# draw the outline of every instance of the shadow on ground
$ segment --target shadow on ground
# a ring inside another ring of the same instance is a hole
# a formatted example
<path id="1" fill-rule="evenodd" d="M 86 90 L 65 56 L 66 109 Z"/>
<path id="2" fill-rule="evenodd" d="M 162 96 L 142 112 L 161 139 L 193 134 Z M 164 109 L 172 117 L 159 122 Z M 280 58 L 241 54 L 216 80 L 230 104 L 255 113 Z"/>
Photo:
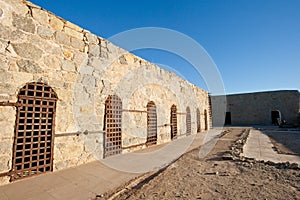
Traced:
<path id="1" fill-rule="evenodd" d="M 268 136 L 273 144 L 276 151 L 281 154 L 296 155 L 300 156 L 300 130 L 298 129 L 292 129 L 286 130 L 282 129 L 279 129 L 275 130 L 261 130 L 262 132 Z"/>

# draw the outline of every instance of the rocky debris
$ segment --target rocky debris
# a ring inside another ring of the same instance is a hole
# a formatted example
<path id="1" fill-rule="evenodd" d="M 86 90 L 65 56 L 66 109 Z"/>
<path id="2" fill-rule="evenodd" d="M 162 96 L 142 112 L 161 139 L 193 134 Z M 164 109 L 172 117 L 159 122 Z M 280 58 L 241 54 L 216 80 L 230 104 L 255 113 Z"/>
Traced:
<path id="1" fill-rule="evenodd" d="M 198 150 L 189 152 L 176 162 L 176 167 L 170 167 L 137 190 L 128 190 L 114 199 L 255 199 L 299 199 L 300 189 L 299 183 L 300 171 L 292 170 L 282 170 L 259 161 L 244 158 L 244 162 L 240 161 L 219 161 L 219 155 L 225 151 L 230 151 L 230 144 L 237 139 L 241 134 L 241 129 L 237 135 L 235 129 L 223 139 L 218 141 L 213 151 L 204 159 L 197 159 Z"/>
<path id="2" fill-rule="evenodd" d="M 217 136 L 220 138 L 221 138 L 227 134 L 231 132 L 230 131 L 228 128 L 227 130 L 225 130 L 222 132 L 220 132 L 222 133 Z"/>
<path id="3" fill-rule="evenodd" d="M 224 153 L 222 157 L 225 160 L 238 160 L 242 158 L 241 154 L 243 153 L 243 147 L 245 144 L 249 135 L 250 130 L 249 129 L 245 129 L 242 134 L 234 143 L 230 148 L 231 150 Z"/>
<path id="4" fill-rule="evenodd" d="M 230 151 L 226 151 L 222 156 L 222 159 L 225 160 L 232 160 L 244 162 L 241 164 L 245 167 L 251 168 L 255 163 L 263 163 L 268 165 L 273 166 L 279 169 L 292 169 L 299 170 L 300 168 L 299 164 L 295 163 L 285 162 L 277 163 L 270 161 L 257 161 L 257 160 L 253 158 L 249 158 L 242 156 L 243 151 L 243 147 L 245 144 L 249 135 L 250 129 L 246 129 L 248 130 L 244 130 L 242 134 L 234 143 L 230 148 L 231 149 Z"/>

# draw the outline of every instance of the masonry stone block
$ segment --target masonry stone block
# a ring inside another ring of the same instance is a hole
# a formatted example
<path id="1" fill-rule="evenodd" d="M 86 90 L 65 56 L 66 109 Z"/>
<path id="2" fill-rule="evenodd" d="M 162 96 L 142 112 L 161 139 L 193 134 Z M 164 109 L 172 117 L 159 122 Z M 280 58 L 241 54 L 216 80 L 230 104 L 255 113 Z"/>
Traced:
<path id="1" fill-rule="evenodd" d="M 78 32 L 83 32 L 83 29 L 80 27 L 68 21 L 66 21 L 65 24 L 65 26 Z"/>
<path id="2" fill-rule="evenodd" d="M 42 71 L 43 71 L 41 67 L 40 67 L 35 63 L 33 61 L 21 59 L 22 60 L 17 60 L 17 64 L 19 68 L 20 73 L 21 72 L 24 72 L 33 74 L 38 73 L 42 73 Z"/>
<path id="3" fill-rule="evenodd" d="M 84 44 L 83 40 L 79 40 L 78 38 L 72 37 L 71 38 L 71 46 L 75 48 L 81 50 L 79 51 L 84 51 L 85 43 Z"/>
<path id="4" fill-rule="evenodd" d="M 83 32 L 80 32 L 73 29 L 65 26 L 64 28 L 64 32 L 68 35 L 76 38 L 80 40 L 83 40 L 83 35 L 84 37 Z"/>
<path id="5" fill-rule="evenodd" d="M 61 60 L 58 56 L 54 55 L 47 55 L 49 56 L 45 56 L 44 59 L 44 63 L 48 68 L 52 68 L 56 70 L 62 69 L 61 68 L 62 63 Z"/>
<path id="6" fill-rule="evenodd" d="M 43 51 L 41 49 L 34 45 L 30 43 L 13 43 L 12 46 L 15 52 L 20 56 L 26 58 L 31 59 L 36 61 L 40 59 L 42 55 Z"/>
<path id="7" fill-rule="evenodd" d="M 49 22 L 48 13 L 43 10 L 40 9 L 42 8 L 31 8 L 31 10 L 33 18 L 41 24 L 45 26 L 48 26 Z"/>
<path id="8" fill-rule="evenodd" d="M 99 44 L 99 41 L 97 36 L 87 31 L 85 31 L 84 34 L 88 43 L 91 44 Z"/>
<path id="9" fill-rule="evenodd" d="M 88 52 L 90 57 L 98 57 L 100 55 L 101 51 L 101 47 L 99 45 L 93 44 L 89 44 L 88 47 Z"/>
<path id="10" fill-rule="evenodd" d="M 112 43 L 50 13 L 26 1 L 2 0 L 0 4 L 0 58 L 0 100 L 16 102 L 18 98 L 17 93 L 26 83 L 35 82 L 41 82 L 47 84 L 54 90 L 58 97 L 56 108 L 56 116 L 54 129 L 56 134 L 81 131 L 103 131 L 105 116 L 105 102 L 108 96 L 113 94 L 119 96 L 122 101 L 122 109 L 146 111 L 146 106 L 149 101 L 153 101 L 157 106 L 158 125 L 169 123 L 170 119 L 170 106 L 175 103 L 178 112 L 184 112 L 189 105 L 193 114 L 197 106 L 202 111 L 208 109 L 207 92 L 190 84 L 172 73 L 165 72 L 157 66 L 142 59 L 116 46 Z M 103 159 L 103 133 L 88 135 L 56 137 L 54 143 L 54 170 L 63 169 L 81 164 L 97 159 Z M 147 138 L 147 112 L 122 112 L 122 143 L 127 146 L 144 143 Z M 16 115 L 16 107 L 0 107 L 0 125 L 2 132 L 0 137 L 13 138 Z M 13 141 L 4 142 L 0 141 L 0 169 L 11 170 Z M 169 127 L 159 127 L 158 132 L 158 144 L 171 141 Z M 178 120 L 178 133 L 185 134 L 185 115 L 179 115 Z M 1 183 L 8 180 L 1 178 Z M 192 113 L 192 124 L 195 117 Z M 133 151 L 132 147 L 126 151 Z M 146 148 L 143 144 L 140 148 Z"/>
<path id="11" fill-rule="evenodd" d="M 55 32 L 55 31 L 49 28 L 41 26 L 40 25 L 37 29 L 37 32 L 39 36 L 45 39 L 49 39 L 53 37 Z"/>
<path id="12" fill-rule="evenodd" d="M 64 26 L 64 22 L 62 20 L 55 16 L 50 16 L 50 18 L 49 23 L 52 28 L 57 31 L 62 31 Z"/>
<path id="13" fill-rule="evenodd" d="M 71 61 L 67 60 L 63 60 L 62 63 L 62 69 L 66 71 L 73 72 L 77 71 L 76 70 L 76 67 L 74 63 Z"/>
<path id="14" fill-rule="evenodd" d="M 14 13 L 13 14 L 13 26 L 14 26 L 19 29 L 29 33 L 34 33 L 35 31 L 35 26 L 32 19 L 30 18 L 20 16 Z"/>
<path id="15" fill-rule="evenodd" d="M 0 155 L 0 161 L 1 159 L 0 166 L 0 173 L 2 172 L 6 172 L 10 170 L 10 158 L 11 160 L 10 156 L 4 155 Z"/>
<path id="16" fill-rule="evenodd" d="M 8 63 L 6 63 L 3 59 L 2 61 L 0 56 L 0 71 L 5 72 L 3 71 L 8 71 L 9 66 Z"/>
<path id="17" fill-rule="evenodd" d="M 57 31 L 55 34 L 55 38 L 57 42 L 61 44 L 70 45 L 70 36 L 69 36 L 63 32 Z"/>

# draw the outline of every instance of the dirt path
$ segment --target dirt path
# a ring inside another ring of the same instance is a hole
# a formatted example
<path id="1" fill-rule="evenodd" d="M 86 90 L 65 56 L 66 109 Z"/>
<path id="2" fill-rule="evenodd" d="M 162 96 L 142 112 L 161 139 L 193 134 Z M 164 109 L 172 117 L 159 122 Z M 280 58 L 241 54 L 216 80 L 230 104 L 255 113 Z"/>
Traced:
<path id="1" fill-rule="evenodd" d="M 242 133 L 242 129 L 231 129 L 229 133 L 220 138 L 215 147 L 205 159 L 199 159 L 198 154 L 200 149 L 196 149 L 184 155 L 178 160 L 156 176 L 149 180 L 145 181 L 134 188 L 127 190 L 114 199 L 300 199 L 300 171 L 289 169 L 278 169 L 272 166 L 266 165 L 262 163 L 251 163 L 228 160 L 222 160 L 223 153 L 229 150 L 231 146 Z"/>

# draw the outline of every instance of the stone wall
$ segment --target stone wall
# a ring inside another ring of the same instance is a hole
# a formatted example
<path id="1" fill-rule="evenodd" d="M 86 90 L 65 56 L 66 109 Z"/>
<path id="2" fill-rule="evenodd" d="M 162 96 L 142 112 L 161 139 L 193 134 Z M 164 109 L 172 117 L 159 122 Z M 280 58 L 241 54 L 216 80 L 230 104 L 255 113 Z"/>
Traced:
<path id="1" fill-rule="evenodd" d="M 54 149 L 54 171 L 78 165 L 103 158 L 104 116 L 105 101 L 108 96 L 114 94 L 119 96 L 122 101 L 123 109 L 146 111 L 147 102 L 153 101 L 157 106 L 158 134 L 158 144 L 170 141 L 170 109 L 173 104 L 177 106 L 177 112 L 184 113 L 178 115 L 178 134 L 184 136 L 186 131 L 185 118 L 186 107 L 190 106 L 192 119 L 192 133 L 196 134 L 196 109 L 199 108 L 201 115 L 201 127 L 204 128 L 204 110 L 209 110 L 208 93 L 171 73 L 163 70 L 153 64 L 146 61 L 79 27 L 52 14 L 33 4 L 19 0 L 5 0 L 0 2 L 0 102 L 17 102 L 19 90 L 27 83 L 34 82 L 40 82 L 45 83 L 54 89 L 58 97 L 56 111 Z M 12 155 L 16 109 L 14 106 L 0 106 L 0 173 L 11 171 L 12 163 Z M 143 112 L 122 112 L 122 147 L 129 147 L 133 145 L 145 143 L 147 134 L 147 114 Z M 69 136 L 57 137 L 61 134 L 72 133 L 85 132 L 90 134 L 71 134 Z M 7 183 L 9 179 L 6 175 L 0 178 L 0 183 Z M 135 150 L 129 148 L 125 151 Z"/>
<path id="2" fill-rule="evenodd" d="M 280 111 L 282 117 L 288 124 L 299 125 L 299 121 L 300 95 L 299 91 L 291 90 L 285 91 L 277 91 L 261 92 L 244 94 L 228 95 L 226 97 L 227 108 L 227 112 L 231 112 L 231 121 L 232 125 L 272 125 L 271 112 L 276 110 Z M 221 96 L 215 96 L 213 101 L 214 102 L 212 106 L 218 102 L 220 104 Z"/>

